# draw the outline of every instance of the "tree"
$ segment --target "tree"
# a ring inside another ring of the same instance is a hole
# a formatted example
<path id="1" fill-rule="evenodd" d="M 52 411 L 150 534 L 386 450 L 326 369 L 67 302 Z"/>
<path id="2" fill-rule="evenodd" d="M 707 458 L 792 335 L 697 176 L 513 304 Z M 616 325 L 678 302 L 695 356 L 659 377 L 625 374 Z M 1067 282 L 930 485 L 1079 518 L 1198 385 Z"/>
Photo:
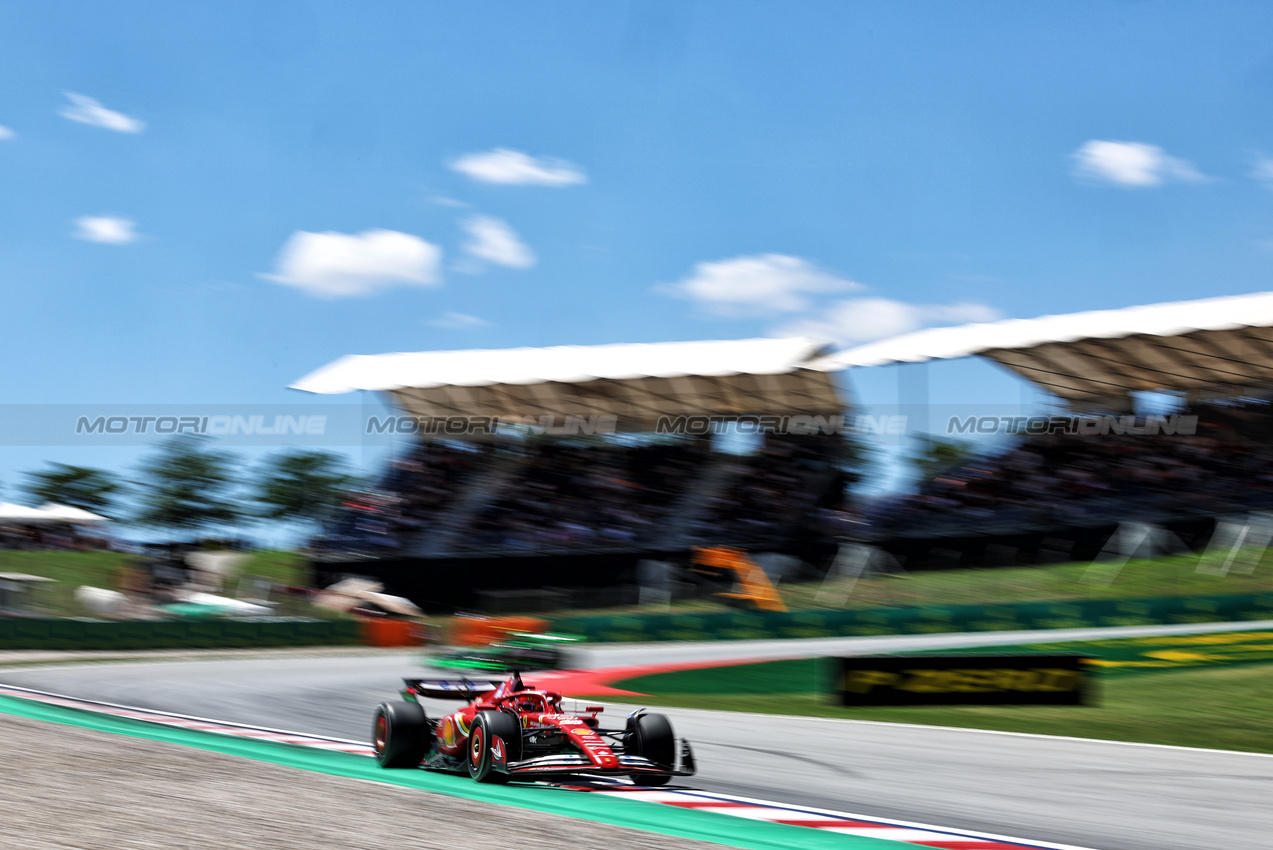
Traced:
<path id="1" fill-rule="evenodd" d="M 38 501 L 68 505 L 92 512 L 109 516 L 112 512 L 116 495 L 124 488 L 113 474 L 102 470 L 59 463 L 51 463 L 51 469 L 24 473 L 28 480 L 22 488 L 29 496 Z"/>
<path id="2" fill-rule="evenodd" d="M 344 471 L 345 463 L 339 456 L 328 452 L 300 450 L 275 454 L 266 459 L 256 481 L 255 500 L 262 505 L 261 517 L 272 520 L 317 522 L 334 506 L 339 503 L 342 494 L 355 480 Z"/>
<path id="3" fill-rule="evenodd" d="M 209 447 L 207 438 L 193 435 L 179 435 L 160 447 L 159 454 L 142 464 L 141 497 L 142 508 L 136 521 L 143 525 L 180 530 L 195 531 L 211 526 L 231 524 L 242 518 L 242 513 L 230 499 L 230 492 L 234 485 L 232 474 L 237 462 L 232 454 Z"/>
<path id="4" fill-rule="evenodd" d="M 928 434 L 917 436 L 918 446 L 908 459 L 915 470 L 921 482 L 930 480 L 960 465 L 976 453 L 975 445 L 967 441 L 947 439 Z"/>

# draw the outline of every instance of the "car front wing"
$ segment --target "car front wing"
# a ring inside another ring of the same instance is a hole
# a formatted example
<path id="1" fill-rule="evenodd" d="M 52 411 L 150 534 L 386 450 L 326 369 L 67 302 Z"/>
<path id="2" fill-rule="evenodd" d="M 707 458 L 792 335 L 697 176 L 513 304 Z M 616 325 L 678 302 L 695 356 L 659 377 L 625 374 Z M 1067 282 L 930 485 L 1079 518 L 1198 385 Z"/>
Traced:
<path id="1" fill-rule="evenodd" d="M 696 765 L 691 746 L 687 740 L 681 738 L 679 765 L 661 765 L 639 755 L 617 755 L 619 767 L 607 768 L 598 767 L 586 756 L 581 753 L 558 753 L 509 762 L 504 759 L 506 749 L 501 742 L 492 741 L 491 751 L 494 770 L 515 777 L 540 777 L 584 774 L 629 776 L 643 774 L 658 775 L 691 776 L 696 773 Z"/>

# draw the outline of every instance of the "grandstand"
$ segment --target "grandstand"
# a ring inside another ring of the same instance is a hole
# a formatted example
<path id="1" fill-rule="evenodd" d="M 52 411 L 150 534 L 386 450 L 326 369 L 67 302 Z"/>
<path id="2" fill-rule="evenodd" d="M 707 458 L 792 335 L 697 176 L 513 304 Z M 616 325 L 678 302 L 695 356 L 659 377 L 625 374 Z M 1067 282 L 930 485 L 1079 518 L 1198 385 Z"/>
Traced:
<path id="1" fill-rule="evenodd" d="M 396 354 L 345 357 L 297 382 L 295 389 L 324 393 L 366 390 L 385 393 L 418 435 L 411 449 L 392 461 L 375 487 L 351 496 L 314 544 L 320 583 L 345 572 L 374 576 L 398 593 L 424 603 L 467 604 L 479 588 L 485 592 L 549 586 L 606 588 L 633 582 L 640 560 L 687 560 L 694 546 L 734 545 L 761 552 L 795 552 L 817 562 L 835 549 L 824 527 L 844 490 L 838 463 L 846 405 L 831 376 L 840 367 L 819 344 L 803 339 L 754 340 Z M 748 454 L 721 450 L 720 431 L 749 434 L 756 443 Z"/>
<path id="2" fill-rule="evenodd" d="M 842 365 L 858 368 L 980 355 L 997 362 L 1064 402 L 1071 414 L 1049 420 L 1035 433 L 1021 433 L 1006 450 L 972 459 L 921 484 L 917 492 L 881 501 L 864 509 L 866 538 L 911 567 L 970 566 L 1090 559 L 1107 549 L 1117 528 L 1133 523 L 1170 532 L 1162 538 L 1190 548 L 1205 544 L 1221 518 L 1273 509 L 1273 310 L 1273 293 L 1246 295 L 927 330 L 848 350 L 835 357 Z M 1180 400 L 1173 419 L 1134 415 L 1136 392 L 1172 393 Z"/>
<path id="3" fill-rule="evenodd" d="M 1150 539 L 1195 548 L 1206 544 L 1219 523 L 1273 506 L 1273 295 L 1258 294 L 925 330 L 833 354 L 807 339 L 784 339 L 399 354 L 345 357 L 297 382 L 297 389 L 326 393 L 365 390 L 384 392 L 421 433 L 413 449 L 392 462 L 378 486 L 353 498 L 317 544 L 320 579 L 346 572 L 369 574 L 416 601 L 466 603 L 477 589 L 612 587 L 633 581 L 639 561 L 688 561 L 692 547 L 722 545 L 797 555 L 816 570 L 827 567 L 840 543 L 864 544 L 886 551 L 909 569 L 1040 563 L 1097 558 L 1133 524 Z M 832 378 L 839 369 L 983 356 L 1033 382 L 1068 409 L 1042 429 L 1024 428 L 1005 449 L 972 458 L 909 493 L 864 503 L 845 501 L 845 400 Z M 755 452 L 723 452 L 711 430 L 722 421 L 758 434 Z M 1177 419 L 1136 415 L 1136 393 L 1154 391 L 1178 396 Z"/>

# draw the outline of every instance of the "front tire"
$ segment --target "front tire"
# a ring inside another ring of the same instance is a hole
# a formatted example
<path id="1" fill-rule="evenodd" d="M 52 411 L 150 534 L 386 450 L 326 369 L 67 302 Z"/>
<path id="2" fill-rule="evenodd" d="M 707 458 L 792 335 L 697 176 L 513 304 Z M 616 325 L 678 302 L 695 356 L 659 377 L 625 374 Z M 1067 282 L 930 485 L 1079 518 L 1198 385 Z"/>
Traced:
<path id="1" fill-rule="evenodd" d="M 376 710 L 373 722 L 372 741 L 377 761 L 382 768 L 414 768 L 419 766 L 432 747 L 433 739 L 432 727 L 422 707 L 414 702 L 381 703 Z"/>
<path id="2" fill-rule="evenodd" d="M 675 739 L 671 725 L 666 716 L 659 714 L 641 714 L 629 720 L 627 751 L 645 758 L 654 763 L 671 767 L 675 765 Z M 672 774 L 632 774 L 631 778 L 638 784 L 650 786 L 665 786 L 672 778 Z"/>
<path id="3" fill-rule="evenodd" d="M 478 782 L 500 784 L 509 781 L 509 775 L 495 770 L 491 753 L 492 739 L 498 736 L 505 745 L 505 763 L 519 760 L 521 756 L 521 730 L 517 719 L 507 713 L 499 711 L 482 711 L 476 718 L 470 733 L 467 747 L 468 755 L 467 763 L 470 777 Z"/>

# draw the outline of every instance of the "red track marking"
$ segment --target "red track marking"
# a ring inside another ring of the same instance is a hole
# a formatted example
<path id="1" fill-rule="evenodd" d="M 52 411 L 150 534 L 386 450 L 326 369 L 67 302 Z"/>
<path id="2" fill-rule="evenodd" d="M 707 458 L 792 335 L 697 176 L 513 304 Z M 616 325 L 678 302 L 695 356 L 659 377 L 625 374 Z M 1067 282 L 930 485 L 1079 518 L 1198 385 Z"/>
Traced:
<path id="1" fill-rule="evenodd" d="M 940 842 L 918 841 L 913 843 L 925 847 L 938 848 L 942 850 L 1020 850 L 1020 845 L 1005 844 L 1001 842 L 984 842 L 952 841 Z"/>
<path id="2" fill-rule="evenodd" d="M 559 692 L 569 696 L 648 696 L 642 693 L 611 687 L 614 682 L 646 675 L 678 671 L 742 665 L 761 662 L 769 659 L 736 659 L 725 661 L 718 660 L 642 665 L 600 670 L 552 671 L 533 675 L 533 686 Z"/>
<path id="3" fill-rule="evenodd" d="M 791 819 L 780 819 L 772 822 L 789 825 L 810 827 L 822 829 L 827 828 L 857 827 L 866 828 L 875 827 L 879 825 L 871 822 L 842 819 L 809 820 Z"/>

